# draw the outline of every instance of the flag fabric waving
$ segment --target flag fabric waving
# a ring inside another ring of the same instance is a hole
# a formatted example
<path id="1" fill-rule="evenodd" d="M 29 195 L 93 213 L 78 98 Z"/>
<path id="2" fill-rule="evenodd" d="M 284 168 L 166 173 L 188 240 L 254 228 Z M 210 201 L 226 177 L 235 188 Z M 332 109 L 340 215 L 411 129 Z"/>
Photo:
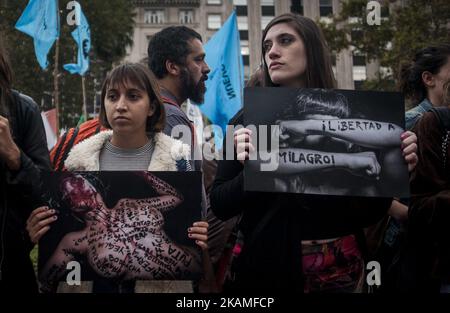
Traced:
<path id="1" fill-rule="evenodd" d="M 79 75 L 83 76 L 89 68 L 89 53 L 91 45 L 90 27 L 86 18 L 83 12 L 82 12 L 80 4 L 76 2 L 76 6 L 75 8 L 77 16 L 77 21 L 80 21 L 80 23 L 72 33 L 72 36 L 77 44 L 78 45 L 77 62 L 76 64 L 73 63 L 64 65 L 64 69 L 68 71 L 72 74 L 78 73 Z"/>
<path id="2" fill-rule="evenodd" d="M 15 28 L 25 33 L 33 38 L 36 57 L 42 69 L 46 69 L 48 65 L 47 55 L 59 35 L 60 30 L 58 9 L 56 0 L 30 0 L 27 6 L 19 19 L 16 23 Z"/>
<path id="3" fill-rule="evenodd" d="M 204 104 L 200 106 L 201 111 L 208 117 L 211 122 L 221 128 L 222 134 L 225 134 L 226 126 L 228 122 L 237 112 L 242 106 L 242 95 L 244 82 L 243 63 L 240 46 L 240 40 L 237 22 L 236 14 L 233 10 L 233 12 L 218 32 L 206 43 L 204 47 L 206 54 L 206 61 L 211 70 L 206 83 L 207 91 L 206 91 Z M 216 138 L 215 143 L 219 149 L 221 147 L 223 138 Z M 215 134 L 220 136 L 220 131 Z"/>

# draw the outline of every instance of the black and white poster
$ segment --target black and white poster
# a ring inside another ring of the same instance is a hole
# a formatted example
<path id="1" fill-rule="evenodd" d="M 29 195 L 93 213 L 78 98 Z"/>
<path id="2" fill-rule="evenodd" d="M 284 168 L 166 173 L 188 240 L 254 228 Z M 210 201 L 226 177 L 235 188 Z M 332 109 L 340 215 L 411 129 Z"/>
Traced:
<path id="1" fill-rule="evenodd" d="M 246 127 L 252 129 L 252 142 L 255 149 L 245 167 L 245 189 L 251 191 L 280 192 L 313 194 L 379 197 L 400 197 L 409 196 L 409 178 L 407 166 L 402 155 L 401 142 L 401 135 L 404 131 L 404 102 L 400 93 L 340 90 L 277 88 L 245 88 L 244 117 Z"/>
<path id="2" fill-rule="evenodd" d="M 59 281 L 65 281 L 68 272 L 67 265 L 73 261 L 79 262 L 81 271 L 81 281 L 91 281 L 106 285 L 139 280 L 188 280 L 197 279 L 201 274 L 201 252 L 192 239 L 188 238 L 188 228 L 195 222 L 201 220 L 201 172 L 50 172 L 44 174 L 44 183 L 48 191 L 45 197 L 49 207 L 57 211 L 57 219 L 39 243 L 39 280 L 42 292 L 55 292 Z"/>

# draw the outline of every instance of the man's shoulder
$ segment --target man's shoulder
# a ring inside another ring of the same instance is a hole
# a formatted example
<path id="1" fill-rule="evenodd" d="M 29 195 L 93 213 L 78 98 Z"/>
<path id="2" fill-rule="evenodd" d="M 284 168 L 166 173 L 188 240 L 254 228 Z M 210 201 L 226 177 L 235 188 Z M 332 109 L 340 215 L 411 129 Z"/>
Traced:
<path id="1" fill-rule="evenodd" d="M 166 116 L 166 123 L 173 126 L 182 123 L 180 124 L 190 125 L 191 122 L 184 111 L 179 107 L 175 105 L 167 103 L 164 103 L 164 107 Z"/>
<path id="2" fill-rule="evenodd" d="M 185 115 L 185 114 L 182 110 L 178 105 L 167 102 L 163 102 L 164 108 L 166 112 L 166 115 Z"/>
<path id="3" fill-rule="evenodd" d="M 16 104 L 20 109 L 25 110 L 30 110 L 39 112 L 39 108 L 35 101 L 30 97 L 26 95 L 14 90 L 13 93 L 15 97 Z"/>

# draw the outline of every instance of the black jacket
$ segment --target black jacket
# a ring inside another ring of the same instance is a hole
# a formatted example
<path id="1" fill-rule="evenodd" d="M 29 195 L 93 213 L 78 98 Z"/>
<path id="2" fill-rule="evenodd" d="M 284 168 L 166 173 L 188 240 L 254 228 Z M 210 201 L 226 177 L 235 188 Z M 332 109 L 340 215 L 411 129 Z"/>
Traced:
<path id="1" fill-rule="evenodd" d="M 366 198 L 306 195 L 254 192 L 245 192 L 243 166 L 239 161 L 232 161 L 224 160 L 219 162 L 217 174 L 210 194 L 211 207 L 216 216 L 225 220 L 243 212 L 240 228 L 244 236 L 244 247 L 237 261 L 236 287 L 246 289 L 273 289 L 295 291 L 302 291 L 301 240 L 323 239 L 343 236 L 351 234 L 361 234 L 363 228 L 376 223 L 386 214 L 392 202 L 392 198 Z M 229 123 L 233 125 L 243 125 L 243 115 L 241 110 Z"/>
<path id="2" fill-rule="evenodd" d="M 14 103 L 10 111 L 9 121 L 14 140 L 21 152 L 21 166 L 19 170 L 13 172 L 7 169 L 5 165 L 1 164 L 0 173 L 1 177 L 0 204 L 0 243 L 1 247 L 0 251 L 1 275 L 0 288 L 10 292 L 20 291 L 25 292 L 37 292 L 37 287 L 34 272 L 30 261 L 29 254 L 33 246 L 25 229 L 26 221 L 32 210 L 41 205 L 37 187 L 40 182 L 40 170 L 50 170 L 50 164 L 44 127 L 38 107 L 32 99 L 17 92 L 13 92 Z"/>

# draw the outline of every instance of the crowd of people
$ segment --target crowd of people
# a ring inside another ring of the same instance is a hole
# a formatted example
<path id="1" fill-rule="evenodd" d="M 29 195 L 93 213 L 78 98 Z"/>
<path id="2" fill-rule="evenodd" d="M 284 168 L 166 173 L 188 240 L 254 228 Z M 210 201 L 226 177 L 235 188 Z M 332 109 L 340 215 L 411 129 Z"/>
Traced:
<path id="1" fill-rule="evenodd" d="M 243 127 L 234 132 L 234 159 L 203 162 L 193 158 L 197 145 L 192 124 L 180 106 L 187 98 L 201 104 L 206 89 L 205 82 L 211 69 L 206 65 L 201 35 L 185 26 L 171 26 L 153 35 L 148 46 L 148 65 L 125 64 L 115 67 L 105 78 L 101 93 L 101 110 L 98 120 L 88 122 L 90 128 L 98 130 L 71 148 L 62 137 L 49 154 L 38 106 L 28 97 L 12 89 L 12 72 L 4 49 L 0 50 L 0 174 L 1 191 L 0 216 L 0 287 L 10 292 L 19 291 L 38 292 L 38 285 L 29 256 L 30 251 L 58 220 L 58 211 L 43 202 L 41 195 L 40 172 L 52 170 L 71 171 L 150 171 L 145 178 L 150 185 L 158 185 L 156 197 L 119 203 L 112 208 L 108 207 L 92 185 L 79 176 L 74 176 L 64 182 L 64 197 L 85 220 L 86 226 L 82 231 L 65 235 L 44 271 L 60 278 L 69 262 L 77 255 L 86 254 L 88 259 L 100 254 L 107 260 L 115 252 L 89 246 L 88 238 L 102 233 L 106 239 L 117 240 L 109 233 L 117 230 L 106 222 L 126 214 L 142 221 L 153 220 L 158 225 L 146 228 L 148 242 L 169 241 L 161 226 L 162 212 L 176 206 L 182 199 L 175 188 L 149 173 L 155 171 L 203 171 L 202 202 L 202 220 L 194 223 L 186 232 L 203 254 L 198 260 L 185 247 L 176 247 L 193 260 L 188 267 L 179 263 L 180 271 L 203 267 L 204 275 L 196 290 L 202 292 L 257 290 L 265 291 L 328 292 L 368 292 L 366 281 L 366 263 L 374 259 L 379 260 L 386 278 L 380 290 L 450 292 L 450 253 L 446 223 L 450 218 L 450 159 L 448 142 L 450 135 L 450 44 L 424 48 L 400 72 L 400 91 L 415 101 L 416 106 L 406 113 L 406 131 L 399 130 L 380 140 L 380 145 L 401 147 L 403 160 L 410 173 L 411 199 L 322 195 L 282 192 L 251 192 L 244 189 L 244 166 L 254 148 L 250 129 Z M 261 46 L 262 57 L 260 69 L 249 80 L 250 86 L 335 89 L 336 85 L 327 44 L 319 27 L 309 18 L 290 13 L 277 16 L 268 23 L 263 32 Z M 295 102 L 297 106 L 308 107 L 309 114 L 345 118 L 350 114 L 331 90 L 328 102 L 313 92 Z M 126 280 L 168 278 L 172 273 L 157 274 L 144 268 L 139 275 L 125 268 L 119 273 L 108 271 L 107 267 L 97 268 L 101 274 Z M 142 256 L 149 260 L 154 257 L 131 240 L 132 232 L 120 243 L 127 253 L 119 262 L 127 264 Z M 400 243 L 396 248 L 395 271 L 392 258 L 386 257 L 386 234 L 395 227 L 405 230 L 396 234 Z M 375 249 L 368 241 L 367 229 L 387 219 L 388 223 Z M 184 125 L 193 136 L 172 139 L 172 129 Z M 342 136 L 338 139 L 344 153 L 347 146 L 341 142 L 355 142 L 364 147 L 368 138 L 349 138 Z M 244 113 L 242 109 L 230 120 L 229 125 L 244 125 Z M 289 191 L 292 177 L 279 180 L 279 191 Z M 40 281 L 40 291 L 55 291 L 54 285 Z M 383 174 L 375 162 L 369 175 L 376 176 Z M 289 121 L 280 121 L 282 130 L 291 134 Z M 305 169 L 298 168 L 298 176 L 301 180 Z M 77 250 L 66 248 L 77 241 Z M 332 140 L 325 132 L 320 140 Z M 140 210 L 137 202 L 147 204 Z M 304 142 L 306 134 L 297 134 Z M 74 202 L 75 191 L 79 206 Z"/>

